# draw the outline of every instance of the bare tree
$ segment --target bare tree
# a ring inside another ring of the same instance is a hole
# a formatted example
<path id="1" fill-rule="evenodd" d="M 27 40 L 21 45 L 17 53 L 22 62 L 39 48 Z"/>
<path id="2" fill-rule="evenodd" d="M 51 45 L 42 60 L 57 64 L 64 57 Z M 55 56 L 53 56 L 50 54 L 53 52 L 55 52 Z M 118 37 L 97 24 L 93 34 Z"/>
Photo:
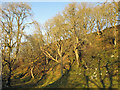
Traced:
<path id="1" fill-rule="evenodd" d="M 107 7 L 109 7 L 107 11 L 108 19 L 111 26 L 114 27 L 114 31 L 113 29 L 114 35 L 114 43 L 113 43 L 115 47 L 117 44 L 118 30 L 116 26 L 117 24 L 119 13 L 118 9 L 119 7 L 118 2 L 116 2 L 113 0 L 113 2 L 108 4 L 107 3 Z"/>
<path id="2" fill-rule="evenodd" d="M 25 27 L 29 24 L 25 22 L 26 18 L 30 16 L 31 15 L 30 11 L 31 9 L 29 5 L 25 3 L 5 3 L 5 6 L 4 3 L 1 9 L 2 15 L 1 25 L 2 29 L 2 55 L 3 65 L 4 66 L 8 67 L 8 70 L 9 74 L 8 72 L 7 85 L 10 86 L 11 86 L 11 78 L 13 74 L 12 73 L 13 69 L 12 65 L 13 66 L 17 59 L 18 54 L 19 52 L 19 48 L 20 46 L 23 33 L 23 32 L 25 28 Z M 3 71 L 4 71 L 4 67 L 3 67 Z"/>
<path id="3" fill-rule="evenodd" d="M 55 54 L 56 54 L 54 59 L 53 56 L 51 55 L 52 58 L 51 59 L 53 58 L 54 61 L 60 62 L 61 63 L 61 75 L 63 75 L 63 58 L 65 55 L 67 48 L 68 50 L 69 45 L 66 41 L 65 43 L 65 39 L 69 38 L 68 37 L 66 31 L 66 24 L 65 24 L 63 16 L 59 14 L 56 15 L 56 16 L 47 22 L 46 23 L 47 36 L 47 40 L 48 38 L 50 43 L 56 45 L 54 46 L 55 50 Z M 44 54 L 50 58 L 50 52 L 49 54 L 47 51 L 43 51 L 47 53 Z M 60 58 L 60 61 L 59 60 Z"/>
<path id="4" fill-rule="evenodd" d="M 73 39 L 71 41 L 73 45 L 74 50 L 73 48 L 73 50 L 75 54 L 76 59 L 78 66 L 80 65 L 80 61 L 82 61 L 81 58 L 81 52 L 82 46 L 84 42 L 84 41 L 88 41 L 86 36 L 89 31 L 89 29 L 90 25 L 88 25 L 90 22 L 90 17 L 91 19 L 90 14 L 91 16 L 90 11 L 91 9 L 88 7 L 87 9 L 87 4 L 83 3 L 82 3 L 78 5 L 75 3 L 71 3 L 73 4 L 69 4 L 68 7 L 67 6 L 63 12 L 63 16 L 65 19 L 66 25 L 67 25 L 66 29 L 67 27 L 66 33 L 68 33 L 69 37 L 69 38 Z"/>

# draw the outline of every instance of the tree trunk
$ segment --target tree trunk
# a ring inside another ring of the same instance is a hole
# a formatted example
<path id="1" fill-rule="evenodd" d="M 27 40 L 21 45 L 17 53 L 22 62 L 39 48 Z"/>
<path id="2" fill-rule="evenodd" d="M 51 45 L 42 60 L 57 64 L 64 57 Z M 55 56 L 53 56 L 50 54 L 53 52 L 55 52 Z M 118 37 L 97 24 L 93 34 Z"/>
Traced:
<path id="1" fill-rule="evenodd" d="M 61 62 L 61 78 L 63 75 L 63 59 L 62 55 L 63 57 L 62 52 L 62 47 L 59 43 L 56 45 L 58 48 L 58 55 L 60 56 Z M 57 57 L 57 56 L 56 55 L 56 57 Z"/>
<path id="2" fill-rule="evenodd" d="M 7 83 L 8 87 L 11 87 L 11 75 L 12 71 L 11 62 L 11 56 L 10 58 L 11 52 L 11 48 L 9 48 L 8 51 L 9 51 L 9 55 L 8 66 L 9 70 L 8 79 L 7 78 L 8 82 Z M 9 42 L 9 46 L 11 43 L 12 42 Z"/>
<path id="3" fill-rule="evenodd" d="M 106 69 L 109 75 L 109 81 L 110 83 L 109 88 L 112 88 L 113 84 L 113 80 L 112 75 L 109 70 L 108 65 L 107 63 L 106 68 Z"/>
<path id="4" fill-rule="evenodd" d="M 11 76 L 12 70 L 11 69 L 11 65 L 9 65 L 9 71 L 10 69 L 8 76 L 8 80 L 7 78 L 8 82 L 7 83 L 8 87 L 11 87 Z"/>
<path id="5" fill-rule="evenodd" d="M 63 76 L 63 59 L 61 55 L 61 76 Z"/>
<path id="6" fill-rule="evenodd" d="M 31 75 L 34 80 L 33 69 L 34 67 L 32 67 L 31 70 Z"/>
<path id="7" fill-rule="evenodd" d="M 117 39 L 116 41 L 117 37 L 116 33 L 117 35 L 116 30 L 116 26 L 114 26 L 115 30 L 114 28 L 114 38 L 115 36 L 114 43 L 114 47 L 116 47 L 117 43 Z"/>
<path id="8" fill-rule="evenodd" d="M 46 59 L 45 65 L 46 64 L 48 64 L 48 59 L 45 55 Z"/>
<path id="9" fill-rule="evenodd" d="M 78 67 L 79 65 L 79 56 L 78 49 L 78 45 L 79 41 L 77 36 L 76 39 L 76 45 L 74 46 L 75 54 Z"/>
<path id="10" fill-rule="evenodd" d="M 58 49 L 58 53 L 60 57 L 61 61 L 61 76 L 63 76 L 63 59 L 61 51 Z"/>
<path id="11" fill-rule="evenodd" d="M 100 81 L 103 87 L 104 88 L 105 88 L 105 84 L 103 79 L 102 78 L 101 72 L 102 74 L 100 67 L 100 63 L 101 65 L 100 60 L 102 59 L 98 60 L 98 64 L 99 76 Z"/>
<path id="12" fill-rule="evenodd" d="M 77 64 L 79 67 L 79 56 L 78 49 L 76 49 L 75 52 Z"/>
<path id="13" fill-rule="evenodd" d="M 114 47 L 115 47 L 117 43 L 115 38 L 114 43 Z"/>

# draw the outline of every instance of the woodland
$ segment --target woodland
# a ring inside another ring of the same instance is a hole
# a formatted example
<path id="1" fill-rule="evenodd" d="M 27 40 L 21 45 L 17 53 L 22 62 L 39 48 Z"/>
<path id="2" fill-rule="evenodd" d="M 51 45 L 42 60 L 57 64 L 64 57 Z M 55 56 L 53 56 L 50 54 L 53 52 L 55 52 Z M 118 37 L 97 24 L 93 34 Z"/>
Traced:
<path id="1" fill-rule="evenodd" d="M 27 19 L 30 19 L 32 16 L 32 9 L 28 3 L 3 3 L 0 9 L 1 20 L 0 25 L 0 40 L 1 46 L 0 53 L 1 51 L 2 73 L 1 71 L 2 79 L 2 88 L 62 88 L 119 88 L 119 68 L 120 60 L 119 56 L 120 48 L 120 26 L 118 18 L 119 16 L 120 7 L 119 3 L 114 1 L 110 2 L 99 3 L 93 6 L 92 4 L 86 3 L 80 2 L 82 3 L 71 3 L 66 6 L 63 11 L 57 14 L 52 18 L 47 20 L 44 25 L 40 25 L 38 22 L 31 18 L 31 22 L 27 22 Z M 30 36 L 23 31 L 27 28 L 32 28 L 29 26 L 34 26 L 34 31 Z M 43 31 L 44 29 L 44 35 Z"/>

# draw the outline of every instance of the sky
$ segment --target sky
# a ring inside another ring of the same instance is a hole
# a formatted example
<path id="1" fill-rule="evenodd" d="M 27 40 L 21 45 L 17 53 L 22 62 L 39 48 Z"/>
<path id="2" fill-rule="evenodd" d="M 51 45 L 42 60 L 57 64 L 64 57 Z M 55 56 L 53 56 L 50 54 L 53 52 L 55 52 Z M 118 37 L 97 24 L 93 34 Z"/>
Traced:
<path id="1" fill-rule="evenodd" d="M 39 25 L 44 25 L 44 24 L 47 20 L 52 18 L 53 17 L 58 13 L 63 11 L 66 6 L 71 3 L 73 2 L 29 2 L 27 3 L 31 6 L 32 10 L 33 18 L 34 19 L 38 22 L 41 24 Z M 32 28 L 31 30 L 27 31 L 27 34 L 31 34 L 33 30 Z"/>
<path id="2" fill-rule="evenodd" d="M 30 6 L 31 4 L 34 19 L 41 23 L 41 24 L 46 23 L 44 22 L 51 18 L 53 17 L 58 13 L 64 10 L 65 6 L 69 4 L 71 2 L 29 2 Z"/>
<path id="3" fill-rule="evenodd" d="M 0 1 L 5 2 L 71 2 L 69 1 L 76 2 L 104 2 L 105 0 L 0 0 Z M 113 0 L 108 0 L 106 1 L 109 1 L 109 2 Z M 114 1 L 118 1 L 120 0 L 116 0 Z"/>
<path id="4" fill-rule="evenodd" d="M 67 4 L 68 6 L 68 4 L 72 2 L 29 2 L 27 3 L 31 6 L 32 10 L 33 17 L 32 18 L 38 22 L 39 22 L 41 26 L 44 25 L 44 24 L 47 20 L 52 18 L 53 17 L 58 13 L 63 11 Z M 33 33 L 33 29 L 35 28 L 30 28 L 32 29 L 26 30 L 26 34 L 32 34 Z"/>
<path id="5" fill-rule="evenodd" d="M 50 19 L 56 15 L 58 13 L 63 11 L 66 6 L 70 3 L 75 1 L 76 3 L 76 1 L 79 2 L 101 2 L 106 0 L 0 0 L 3 2 L 17 2 L 24 1 L 28 3 L 31 7 L 32 9 L 33 19 L 34 19 L 42 25 L 49 19 Z M 35 28 L 30 29 L 32 30 L 26 30 L 27 35 L 28 34 L 32 34 L 33 33 L 33 29 Z"/>

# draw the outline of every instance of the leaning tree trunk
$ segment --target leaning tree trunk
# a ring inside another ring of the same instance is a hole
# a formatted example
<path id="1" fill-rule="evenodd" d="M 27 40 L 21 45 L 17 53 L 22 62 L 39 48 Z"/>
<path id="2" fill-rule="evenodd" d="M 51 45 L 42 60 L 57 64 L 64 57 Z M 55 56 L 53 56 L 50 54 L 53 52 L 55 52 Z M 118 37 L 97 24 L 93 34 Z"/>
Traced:
<path id="1" fill-rule="evenodd" d="M 78 46 L 79 40 L 78 42 L 78 37 L 76 37 L 76 45 L 75 43 L 74 48 L 76 59 L 78 67 L 79 65 L 79 57 Z"/>
<path id="2" fill-rule="evenodd" d="M 57 47 L 58 55 L 60 56 L 61 62 L 61 76 L 63 76 L 63 57 L 62 52 L 63 48 L 62 50 L 62 46 L 59 41 L 56 45 Z"/>
<path id="3" fill-rule="evenodd" d="M 34 80 L 34 78 L 33 71 L 34 67 L 32 67 L 31 70 L 31 75 Z"/>

